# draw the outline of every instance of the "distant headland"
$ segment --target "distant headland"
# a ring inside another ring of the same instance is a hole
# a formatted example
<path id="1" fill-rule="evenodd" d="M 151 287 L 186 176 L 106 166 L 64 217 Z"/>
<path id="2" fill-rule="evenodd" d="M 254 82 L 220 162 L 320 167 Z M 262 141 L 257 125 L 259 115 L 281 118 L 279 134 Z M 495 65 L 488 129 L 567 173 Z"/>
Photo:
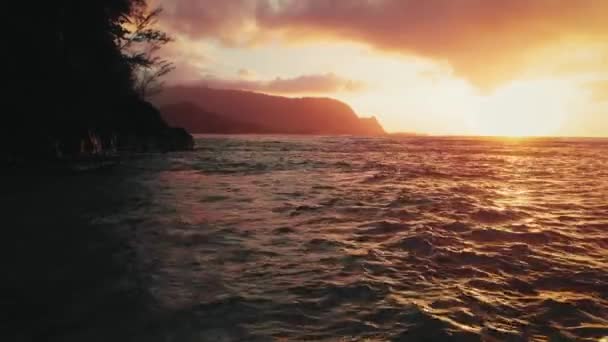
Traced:
<path id="1" fill-rule="evenodd" d="M 278 134 L 328 134 L 374 136 L 387 134 L 375 117 L 361 118 L 345 103 L 334 99 L 309 97 L 299 98 L 291 98 L 238 90 L 215 89 L 204 86 L 175 86 L 167 88 L 152 100 L 159 108 L 164 119 L 171 125 L 185 128 L 189 133 L 226 133 L 237 134 L 241 133 Z"/>

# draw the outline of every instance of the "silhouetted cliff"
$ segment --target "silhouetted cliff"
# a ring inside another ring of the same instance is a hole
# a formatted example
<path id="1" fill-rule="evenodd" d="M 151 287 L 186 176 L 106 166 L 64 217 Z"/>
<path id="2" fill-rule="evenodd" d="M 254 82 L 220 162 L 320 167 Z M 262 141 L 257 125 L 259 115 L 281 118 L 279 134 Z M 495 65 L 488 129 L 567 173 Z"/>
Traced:
<path id="1" fill-rule="evenodd" d="M 160 105 L 162 114 L 168 122 L 185 127 L 189 132 L 196 133 L 274 133 L 297 134 L 338 134 L 361 135 L 382 135 L 386 133 L 375 118 L 360 119 L 347 104 L 331 98 L 290 98 L 236 90 L 222 90 L 199 86 L 177 86 L 166 89 L 153 101 Z"/>
<path id="2" fill-rule="evenodd" d="M 192 142 L 185 136 L 186 132 L 169 128 L 154 107 L 144 100 L 140 79 L 141 71 L 157 67 L 158 60 L 133 48 L 135 43 L 156 49 L 170 40 L 164 33 L 147 26 L 159 12 L 146 8 L 146 0 L 95 0 L 87 1 L 67 0 L 69 1 L 14 2 L 15 9 L 11 11 L 8 27 L 19 27 L 19 32 L 7 36 L 8 61 L 5 76 L 5 113 L 0 130 L 0 164 L 74 157 L 109 152 L 123 148 L 134 149 L 160 148 L 164 149 L 189 148 Z M 166 73 L 171 68 L 165 62 L 159 66 Z"/>
<path id="3" fill-rule="evenodd" d="M 254 132 L 259 133 L 273 133 L 263 129 L 265 128 L 252 124 L 239 122 L 213 113 L 209 113 L 195 104 L 188 102 L 183 102 L 164 106 L 160 108 L 167 122 L 173 126 L 186 127 L 190 133 L 222 133 L 231 134 L 250 133 Z"/>

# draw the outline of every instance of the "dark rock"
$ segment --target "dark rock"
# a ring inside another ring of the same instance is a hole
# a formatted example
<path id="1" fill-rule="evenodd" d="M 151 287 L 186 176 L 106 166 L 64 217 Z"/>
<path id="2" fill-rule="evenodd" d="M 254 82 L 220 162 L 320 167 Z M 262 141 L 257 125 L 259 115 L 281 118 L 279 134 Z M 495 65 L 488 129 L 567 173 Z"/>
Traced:
<path id="1" fill-rule="evenodd" d="M 164 150 L 170 151 L 183 150 L 192 150 L 194 147 L 194 140 L 192 136 L 185 129 L 181 128 L 170 127 L 165 129 L 164 138 Z"/>

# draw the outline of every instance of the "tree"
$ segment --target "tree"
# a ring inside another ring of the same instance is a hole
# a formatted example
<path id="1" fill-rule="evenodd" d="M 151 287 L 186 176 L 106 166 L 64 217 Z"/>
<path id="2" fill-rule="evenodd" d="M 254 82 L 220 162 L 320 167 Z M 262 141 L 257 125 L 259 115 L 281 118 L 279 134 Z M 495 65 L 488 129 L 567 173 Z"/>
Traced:
<path id="1" fill-rule="evenodd" d="M 171 37 L 161 30 L 155 28 L 162 10 L 160 7 L 149 11 L 145 2 L 136 2 L 127 16 L 122 16 L 118 22 L 120 27 L 116 27 L 116 43 L 122 54 L 124 59 L 129 65 L 132 75 L 133 88 L 138 95 L 144 99 L 159 92 L 163 84 L 161 78 L 172 71 L 174 67 L 173 63 L 156 55 L 162 46 L 172 41 Z"/>
<path id="2" fill-rule="evenodd" d="M 8 27 L 19 27 L 19 34 L 7 35 L 8 60 L 5 81 L 7 88 L 4 121 L 0 128 L 0 160 L 16 160 L 23 157 L 40 158 L 47 156 L 52 159 L 58 155 L 76 155 L 82 152 L 85 141 L 100 140 L 103 148 L 111 141 L 131 139 L 147 127 L 154 130 L 162 120 L 158 114 L 148 110 L 144 98 L 159 90 L 161 85 L 160 79 L 174 68 L 172 64 L 158 56 L 158 49 L 172 40 L 167 34 L 155 28 L 161 9 L 149 10 L 144 0 L 65 0 L 33 3 L 24 1 L 14 3 L 15 8 L 8 20 Z"/>

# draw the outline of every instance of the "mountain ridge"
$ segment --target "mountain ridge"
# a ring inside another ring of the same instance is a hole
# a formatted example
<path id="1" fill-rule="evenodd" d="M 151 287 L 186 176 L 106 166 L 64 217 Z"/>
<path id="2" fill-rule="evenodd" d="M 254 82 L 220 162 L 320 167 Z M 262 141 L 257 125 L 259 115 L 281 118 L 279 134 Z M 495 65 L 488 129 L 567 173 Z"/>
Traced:
<path id="1" fill-rule="evenodd" d="M 385 135 L 386 133 L 375 117 L 360 118 L 348 104 L 328 97 L 310 97 L 292 98 L 240 90 L 210 88 L 205 86 L 175 86 L 166 89 L 153 100 L 159 107 L 164 118 L 171 124 L 185 127 L 190 133 L 265 133 L 363 135 Z M 212 121 L 206 123 L 201 117 Z"/>

